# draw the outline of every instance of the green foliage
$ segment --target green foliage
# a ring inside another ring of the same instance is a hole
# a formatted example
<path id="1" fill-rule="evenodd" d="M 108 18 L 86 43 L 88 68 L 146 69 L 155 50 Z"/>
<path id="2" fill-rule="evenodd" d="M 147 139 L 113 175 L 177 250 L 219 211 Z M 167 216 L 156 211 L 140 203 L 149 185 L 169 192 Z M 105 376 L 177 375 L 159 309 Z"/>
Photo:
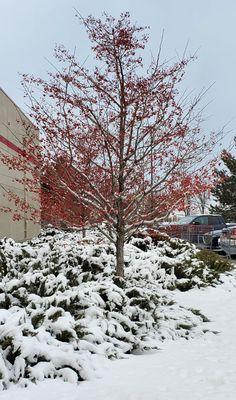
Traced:
<path id="1" fill-rule="evenodd" d="M 41 311 L 36 314 L 35 314 L 31 317 L 31 321 L 33 326 L 35 329 L 42 325 L 43 322 L 45 317 L 44 313 Z"/>
<path id="2" fill-rule="evenodd" d="M 204 250 L 201 250 L 197 253 L 196 258 L 204 263 L 204 266 L 207 266 L 216 279 L 218 279 L 220 274 L 223 273 L 231 271 L 233 267 L 232 263 L 227 259 L 222 257 L 216 253 L 206 249 L 202 249 Z"/>
<path id="3" fill-rule="evenodd" d="M 183 324 L 177 324 L 177 329 L 179 329 L 190 330 L 192 328 L 192 324 L 187 324 L 181 323 Z"/>
<path id="4" fill-rule="evenodd" d="M 216 174 L 220 181 L 212 192 L 216 199 L 218 203 L 216 206 L 212 206 L 210 211 L 213 213 L 221 214 L 227 222 L 236 222 L 236 158 L 231 154 L 224 152 L 222 156 L 222 160 L 225 168 L 221 170 L 217 170 Z"/>
<path id="5" fill-rule="evenodd" d="M 1 337 L 0 344 L 1 348 L 4 350 L 5 350 L 9 347 L 13 345 L 14 338 L 11 336 L 6 336 L 2 338 Z"/>
<path id="6" fill-rule="evenodd" d="M 4 309 L 9 309 L 11 306 L 11 300 L 8 294 L 4 293 L 2 293 L 2 295 L 0 303 L 0 310 L 1 308 Z"/>
<path id="7" fill-rule="evenodd" d="M 77 322 L 74 328 L 74 329 L 76 333 L 76 335 L 78 339 L 83 339 L 88 333 L 89 335 L 89 331 L 86 328 L 86 327 L 81 324 L 82 323 Z"/>
<path id="8" fill-rule="evenodd" d="M 210 321 L 200 310 L 191 308 L 192 309 L 190 309 L 192 313 L 196 315 L 201 317 L 203 322 L 210 322 Z"/>
<path id="9" fill-rule="evenodd" d="M 54 322 L 60 317 L 63 315 L 63 310 L 61 309 L 57 309 L 55 312 L 48 316 L 48 319 L 53 321 Z"/>
<path id="10" fill-rule="evenodd" d="M 70 342 L 73 338 L 74 340 L 74 337 L 72 333 L 71 332 L 67 330 L 64 330 L 62 331 L 56 335 L 57 340 L 61 341 L 62 342 Z"/>
<path id="11" fill-rule="evenodd" d="M 206 249 L 202 249 L 194 254 L 189 260 L 185 260 L 181 265 L 176 265 L 174 271 L 176 278 L 176 288 L 182 291 L 186 291 L 197 285 L 199 287 L 203 286 L 214 285 L 221 282 L 220 275 L 231 271 L 233 267 L 231 262 L 215 253 Z"/>
<path id="12" fill-rule="evenodd" d="M 192 283 L 191 279 L 183 279 L 181 280 L 177 280 L 176 283 L 175 289 L 176 288 L 183 292 L 190 290 L 193 286 L 193 281 Z"/>

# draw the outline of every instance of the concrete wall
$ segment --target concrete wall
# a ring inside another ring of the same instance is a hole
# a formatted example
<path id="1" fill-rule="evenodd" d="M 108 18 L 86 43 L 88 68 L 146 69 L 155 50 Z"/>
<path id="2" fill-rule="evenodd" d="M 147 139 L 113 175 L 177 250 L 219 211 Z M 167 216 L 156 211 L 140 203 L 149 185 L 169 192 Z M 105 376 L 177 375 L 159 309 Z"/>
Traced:
<path id="1" fill-rule="evenodd" d="M 25 129 L 19 121 L 24 121 L 28 124 L 32 124 L 23 113 L 0 87 L 0 149 L 3 153 L 16 156 L 21 149 L 23 149 L 23 140 L 26 133 Z M 10 237 L 18 241 L 21 241 L 32 238 L 38 234 L 40 230 L 40 225 L 29 220 L 25 217 L 19 221 L 13 221 L 12 217 L 12 213 L 7 213 L 0 211 L 0 238 L 5 236 Z M 0 162 L 0 206 L 10 207 L 12 210 L 13 204 L 6 198 L 6 190 L 10 189 L 19 195 L 23 199 L 29 198 L 31 194 L 27 194 L 24 185 L 14 181 L 15 178 L 20 178 L 23 176 L 17 171 L 11 170 Z M 39 201 L 34 201 L 31 206 L 40 207 Z"/>

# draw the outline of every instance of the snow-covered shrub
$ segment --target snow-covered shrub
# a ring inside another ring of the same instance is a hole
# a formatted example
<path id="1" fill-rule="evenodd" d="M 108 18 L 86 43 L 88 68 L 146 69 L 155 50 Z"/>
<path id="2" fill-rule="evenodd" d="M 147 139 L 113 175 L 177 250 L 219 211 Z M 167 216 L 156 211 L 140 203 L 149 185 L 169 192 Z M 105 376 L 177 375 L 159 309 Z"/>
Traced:
<path id="1" fill-rule="evenodd" d="M 184 291 L 188 290 L 196 286 L 199 287 L 203 287 L 216 284 L 220 282 L 220 274 L 227 272 L 232 270 L 232 265 L 227 259 L 222 259 L 219 255 L 209 251 L 210 250 L 198 250 L 195 245 L 180 239 L 167 238 L 164 242 L 163 240 L 157 241 L 153 240 L 149 237 L 144 238 L 138 238 L 132 239 L 130 243 L 139 249 L 143 250 L 142 259 L 155 264 L 155 269 L 149 267 L 148 265 L 149 275 L 152 270 L 154 274 L 153 278 L 164 285 L 162 286 L 172 290 L 177 289 Z M 141 265 L 142 273 L 143 275 L 143 265 Z M 156 256 L 153 258 L 153 253 Z"/>
<path id="2" fill-rule="evenodd" d="M 115 277 L 115 262 L 114 247 L 94 235 L 83 240 L 75 233 L 47 232 L 37 239 L 26 243 L 16 243 L 10 239 L 2 240 L 0 247 L 0 269 L 2 277 L 0 284 L 0 382 L 2 388 L 7 388 L 11 382 L 26 385 L 29 380 L 34 382 L 49 377 L 58 377 L 71 382 L 87 379 L 96 372 L 96 365 L 98 357 L 119 358 L 135 350 L 143 350 L 158 347 L 158 343 L 167 338 L 190 337 L 203 332 L 201 325 L 204 319 L 201 313 L 192 312 L 174 303 L 168 288 L 174 289 L 184 278 L 175 276 L 175 268 L 183 266 L 191 285 L 202 285 L 206 283 L 205 276 L 197 274 L 197 269 L 202 268 L 203 262 L 196 259 L 197 252 L 194 246 L 173 240 L 156 245 L 149 239 L 134 239 L 126 246 L 125 253 L 126 275 L 125 280 Z M 141 249 L 140 245 L 145 244 L 145 248 Z M 209 273 L 206 267 L 205 275 Z"/>
<path id="3" fill-rule="evenodd" d="M 233 269 L 233 265 L 232 264 L 228 259 L 220 257 L 218 254 L 213 252 L 206 249 L 204 249 L 199 252 L 198 252 L 196 256 L 198 260 L 202 261 L 203 265 L 208 269 L 210 277 L 210 280 L 220 280 L 220 274 L 225 273 Z"/>

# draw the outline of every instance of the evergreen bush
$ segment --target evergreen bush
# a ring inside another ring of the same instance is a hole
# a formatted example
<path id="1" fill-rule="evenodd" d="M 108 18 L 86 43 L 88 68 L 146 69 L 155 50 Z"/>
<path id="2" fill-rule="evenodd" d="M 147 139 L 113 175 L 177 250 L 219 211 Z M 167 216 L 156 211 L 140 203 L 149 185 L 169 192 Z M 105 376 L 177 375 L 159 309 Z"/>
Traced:
<path id="1" fill-rule="evenodd" d="M 29 382 L 58 377 L 71 382 L 87 379 L 96 373 L 96 359 L 102 355 L 111 358 L 120 358 L 137 349 L 142 350 L 157 348 L 161 340 L 180 337 L 188 338 L 203 333 L 202 323 L 208 321 L 202 314 L 179 306 L 174 302 L 169 289 L 187 290 L 195 286 L 203 286 L 217 282 L 220 273 L 230 269 L 228 264 L 221 265 L 207 256 L 203 261 L 203 253 L 199 253 L 194 246 L 179 240 L 171 239 L 154 243 L 151 238 L 134 238 L 126 246 L 125 253 L 126 272 L 124 280 L 115 276 L 115 264 L 114 247 L 106 242 L 98 243 L 96 235 L 83 241 L 77 233 L 62 233 L 53 231 L 52 236 L 47 232 L 36 239 L 25 243 L 16 243 L 10 239 L 1 240 L 0 257 L 2 261 L 0 289 L 0 386 L 4 389 L 14 382 L 24 386 Z"/>

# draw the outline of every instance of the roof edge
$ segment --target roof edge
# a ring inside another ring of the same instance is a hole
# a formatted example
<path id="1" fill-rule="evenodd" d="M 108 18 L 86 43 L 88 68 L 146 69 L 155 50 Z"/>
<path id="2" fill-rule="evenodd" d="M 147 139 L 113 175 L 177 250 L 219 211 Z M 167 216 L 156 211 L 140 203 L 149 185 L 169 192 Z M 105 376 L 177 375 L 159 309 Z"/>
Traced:
<path id="1" fill-rule="evenodd" d="M 0 90 L 14 105 L 19 112 L 23 114 L 23 115 L 32 126 L 36 129 L 37 129 L 34 124 L 21 108 L 17 105 L 15 101 L 8 95 L 4 89 L 0 86 Z"/>

